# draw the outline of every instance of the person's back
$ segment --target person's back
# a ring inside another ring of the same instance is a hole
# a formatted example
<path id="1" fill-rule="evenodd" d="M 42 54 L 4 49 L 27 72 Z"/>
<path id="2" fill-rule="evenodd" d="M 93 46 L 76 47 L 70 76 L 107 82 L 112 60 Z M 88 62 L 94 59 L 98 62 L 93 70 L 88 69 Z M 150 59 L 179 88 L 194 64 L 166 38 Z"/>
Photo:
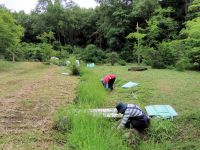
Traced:
<path id="1" fill-rule="evenodd" d="M 113 85 L 115 81 L 116 77 L 117 76 L 113 74 L 109 74 L 103 77 L 103 84 L 107 90 L 109 87 L 112 91 L 113 89 Z"/>
<path id="2" fill-rule="evenodd" d="M 148 127 L 149 121 L 149 120 L 148 116 L 144 113 L 140 107 L 134 104 L 127 104 L 119 103 L 116 107 L 118 111 L 118 112 L 123 114 L 123 118 L 119 126 L 117 127 L 120 128 L 126 127 L 129 128 L 135 128 L 139 130 L 142 130 Z"/>
<path id="3" fill-rule="evenodd" d="M 127 104 L 127 108 L 125 112 L 125 116 L 126 114 L 130 114 L 131 117 L 135 117 L 143 115 L 143 112 L 140 107 L 134 104 Z"/>
<path id="4" fill-rule="evenodd" d="M 103 79 L 106 85 L 111 79 L 113 79 L 117 77 L 113 74 L 109 74 L 105 76 L 104 75 Z"/>

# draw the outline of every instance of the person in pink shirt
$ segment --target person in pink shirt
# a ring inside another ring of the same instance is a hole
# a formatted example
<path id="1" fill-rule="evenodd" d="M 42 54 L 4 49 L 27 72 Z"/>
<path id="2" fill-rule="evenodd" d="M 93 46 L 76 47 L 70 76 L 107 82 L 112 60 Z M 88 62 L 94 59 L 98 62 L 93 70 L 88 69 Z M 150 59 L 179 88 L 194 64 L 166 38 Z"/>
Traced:
<path id="1" fill-rule="evenodd" d="M 106 89 L 110 89 L 112 92 L 113 88 L 113 85 L 115 81 L 116 77 L 117 76 L 113 74 L 109 74 L 105 76 L 101 79 L 101 81 L 103 85 Z"/>

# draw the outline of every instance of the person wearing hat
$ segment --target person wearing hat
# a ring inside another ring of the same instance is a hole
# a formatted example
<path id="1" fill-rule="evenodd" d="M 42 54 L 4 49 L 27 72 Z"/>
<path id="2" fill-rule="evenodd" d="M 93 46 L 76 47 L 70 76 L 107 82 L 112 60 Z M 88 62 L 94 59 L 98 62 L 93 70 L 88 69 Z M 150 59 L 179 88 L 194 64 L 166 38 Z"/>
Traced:
<path id="1" fill-rule="evenodd" d="M 116 77 L 117 76 L 113 74 L 109 74 L 105 76 L 101 79 L 101 81 L 103 85 L 106 89 L 110 89 L 112 92 L 113 88 L 113 85 L 115 81 Z"/>
<path id="2" fill-rule="evenodd" d="M 140 107 L 134 104 L 126 104 L 121 102 L 117 104 L 116 108 L 118 113 L 124 114 L 123 115 L 123 117 L 121 122 L 118 127 L 119 128 L 133 128 L 139 131 L 143 131 L 146 127 L 147 128 L 150 122 L 150 119 L 144 112 Z"/>

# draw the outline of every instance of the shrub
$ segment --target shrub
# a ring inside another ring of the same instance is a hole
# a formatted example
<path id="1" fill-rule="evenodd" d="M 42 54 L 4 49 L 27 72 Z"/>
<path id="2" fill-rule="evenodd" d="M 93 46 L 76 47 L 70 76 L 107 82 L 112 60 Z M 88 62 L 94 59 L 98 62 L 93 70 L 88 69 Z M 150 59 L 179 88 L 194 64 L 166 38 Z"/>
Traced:
<path id="1" fill-rule="evenodd" d="M 152 60 L 151 63 L 152 68 L 162 69 L 167 67 L 165 65 L 162 61 L 163 60 L 158 60 L 160 59 L 156 60 Z"/>
<path id="2" fill-rule="evenodd" d="M 62 45 L 60 41 L 55 41 L 51 44 L 53 45 L 53 49 L 57 51 L 61 51 L 62 49 Z"/>
<path id="3" fill-rule="evenodd" d="M 177 62 L 175 66 L 178 71 L 183 71 L 188 68 L 189 68 L 190 65 L 189 62 L 188 58 L 184 57 L 179 60 Z"/>
<path id="4" fill-rule="evenodd" d="M 21 53 L 17 53 L 16 58 L 18 60 L 22 60 L 39 61 L 49 61 L 51 56 L 53 56 L 55 53 L 55 51 L 53 50 L 51 45 L 50 44 L 42 43 L 38 44 L 26 43 L 21 43 L 18 47 L 19 50 L 17 50 Z M 10 60 L 11 58 L 11 56 L 9 52 L 8 55 L 5 57 Z"/>
<path id="5" fill-rule="evenodd" d="M 126 66 L 126 61 L 122 59 L 121 59 L 117 62 L 122 66 Z"/>
<path id="6" fill-rule="evenodd" d="M 107 54 L 108 60 L 108 62 L 110 62 L 112 66 L 116 63 L 117 63 L 117 62 L 119 58 L 118 54 L 116 52 L 112 52 Z"/>
<path id="7" fill-rule="evenodd" d="M 197 47 L 193 48 L 190 52 L 189 50 L 189 54 L 187 55 L 189 55 L 189 59 L 191 63 L 193 69 L 199 70 L 200 72 L 200 47 Z"/>
<path id="8" fill-rule="evenodd" d="M 65 50 L 61 49 L 63 50 L 56 52 L 56 56 L 61 59 L 64 59 L 69 57 L 69 53 Z"/>
<path id="9" fill-rule="evenodd" d="M 70 45 L 64 45 L 66 46 L 62 46 L 62 50 L 66 51 L 70 54 L 74 53 L 73 52 L 73 47 Z"/>
<path id="10" fill-rule="evenodd" d="M 175 65 L 176 61 L 180 58 L 185 50 L 184 46 L 178 41 L 174 41 L 170 42 L 163 42 L 160 44 L 159 45 L 159 54 L 161 58 L 161 60 L 166 66 Z"/>
<path id="11" fill-rule="evenodd" d="M 72 57 L 68 60 L 70 61 L 69 68 L 71 72 L 72 75 L 78 75 L 78 77 L 81 73 L 81 66 L 76 63 L 76 61 L 75 57 Z"/>
<path id="12" fill-rule="evenodd" d="M 78 67 L 75 63 L 71 63 L 70 66 L 70 68 L 72 75 L 80 75 L 80 67 Z"/>
<path id="13" fill-rule="evenodd" d="M 60 62 L 58 58 L 56 57 L 51 57 L 50 62 L 51 63 L 55 65 L 59 65 L 59 61 Z"/>
<path id="14" fill-rule="evenodd" d="M 105 52 L 99 48 L 92 44 L 88 45 L 87 46 L 83 51 L 82 50 L 81 56 L 80 56 L 82 60 L 88 63 L 92 62 L 97 63 L 102 63 L 106 58 Z"/>

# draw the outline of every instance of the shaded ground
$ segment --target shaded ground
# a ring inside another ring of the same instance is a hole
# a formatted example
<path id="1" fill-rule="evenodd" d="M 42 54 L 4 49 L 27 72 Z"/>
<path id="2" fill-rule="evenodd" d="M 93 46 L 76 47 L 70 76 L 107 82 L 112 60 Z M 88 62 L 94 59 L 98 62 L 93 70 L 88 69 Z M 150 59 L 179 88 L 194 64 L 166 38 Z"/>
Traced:
<path id="1" fill-rule="evenodd" d="M 58 107 L 67 105 L 67 103 L 75 98 L 75 93 L 77 85 L 77 78 L 69 76 L 65 76 L 61 75 L 62 69 L 58 67 L 54 66 L 46 66 L 39 63 L 22 63 L 16 65 L 13 69 L 0 73 L 0 149 L 54 149 L 57 145 L 53 138 L 52 124 L 53 126 L 52 118 L 53 114 Z"/>

